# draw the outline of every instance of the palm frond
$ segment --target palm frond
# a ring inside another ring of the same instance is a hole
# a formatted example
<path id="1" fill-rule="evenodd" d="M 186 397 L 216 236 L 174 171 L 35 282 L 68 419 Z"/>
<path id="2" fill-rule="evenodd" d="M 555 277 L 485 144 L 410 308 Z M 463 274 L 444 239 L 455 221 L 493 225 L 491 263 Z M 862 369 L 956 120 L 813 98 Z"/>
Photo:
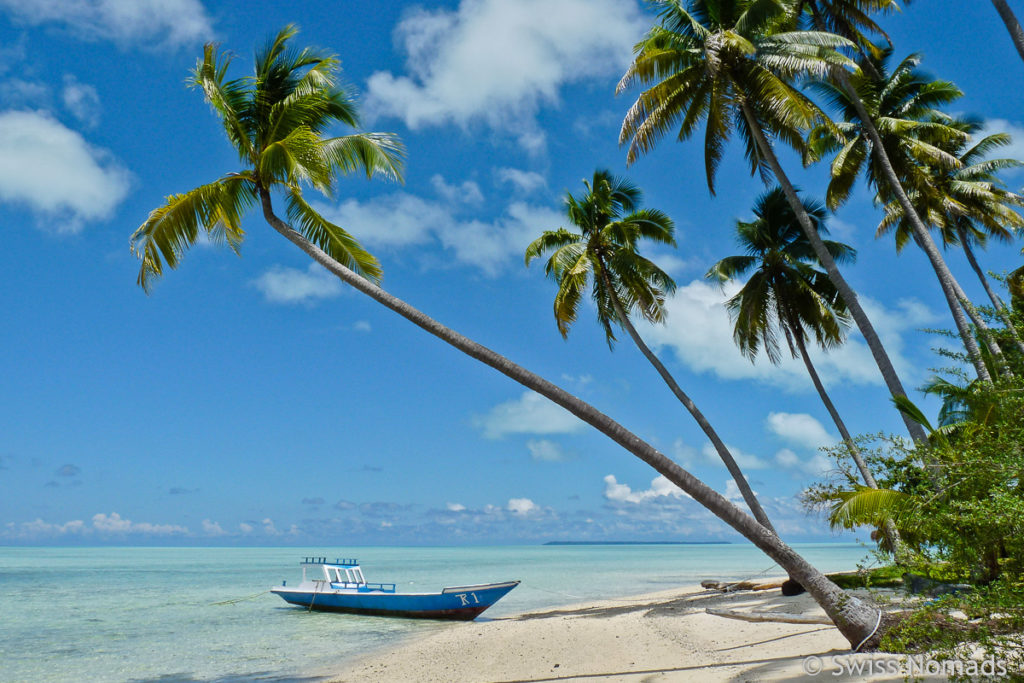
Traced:
<path id="1" fill-rule="evenodd" d="M 382 273 L 379 263 L 375 257 L 363 248 L 355 238 L 342 228 L 330 222 L 309 205 L 305 200 L 297 186 L 290 186 L 286 194 L 287 214 L 289 219 L 308 240 L 319 247 L 333 259 L 371 282 L 379 283 Z"/>

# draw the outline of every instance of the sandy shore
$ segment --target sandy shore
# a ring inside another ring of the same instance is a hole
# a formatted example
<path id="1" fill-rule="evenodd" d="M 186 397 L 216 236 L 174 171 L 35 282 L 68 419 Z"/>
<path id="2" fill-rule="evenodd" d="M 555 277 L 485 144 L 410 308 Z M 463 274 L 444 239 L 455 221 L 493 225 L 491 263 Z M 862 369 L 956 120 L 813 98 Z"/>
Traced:
<path id="1" fill-rule="evenodd" d="M 339 682 L 374 681 L 398 682 L 481 683 L 540 681 L 766 681 L 813 680 L 804 667 L 822 667 L 816 678 L 823 680 L 903 681 L 903 675 L 887 673 L 893 656 L 881 654 L 850 655 L 849 643 L 832 626 L 771 623 L 751 623 L 705 614 L 706 607 L 824 615 L 809 596 L 785 597 L 777 590 L 723 594 L 694 586 L 651 594 L 581 604 L 493 620 L 454 623 L 438 631 L 356 661 L 331 680 Z M 836 676 L 832 674 L 848 663 L 862 668 L 860 674 Z M 867 675 L 871 667 L 877 675 Z"/>

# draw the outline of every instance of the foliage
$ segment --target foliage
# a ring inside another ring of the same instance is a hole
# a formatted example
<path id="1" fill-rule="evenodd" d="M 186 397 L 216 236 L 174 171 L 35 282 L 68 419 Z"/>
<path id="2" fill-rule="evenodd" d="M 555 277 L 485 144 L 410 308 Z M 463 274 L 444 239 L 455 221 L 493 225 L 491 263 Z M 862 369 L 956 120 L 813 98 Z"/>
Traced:
<path id="1" fill-rule="evenodd" d="M 558 283 L 558 291 L 554 303 L 554 314 L 559 331 L 565 338 L 576 318 L 590 279 L 598 318 L 610 346 L 615 340 L 612 323 L 621 322 L 616 311 L 616 301 L 628 315 L 635 312 L 651 323 L 663 322 L 665 295 L 676 290 L 673 279 L 654 263 L 637 252 L 638 242 L 643 239 L 674 246 L 674 223 L 665 213 L 654 209 L 640 209 L 641 191 L 627 180 L 615 177 L 605 169 L 594 172 L 592 182 L 583 181 L 587 191 L 581 196 L 567 195 L 565 202 L 567 218 L 578 232 L 563 228 L 546 231 L 529 245 L 525 253 L 525 264 L 547 253 L 551 254 L 545 265 L 545 274 Z"/>
<path id="2" fill-rule="evenodd" d="M 781 188 L 774 188 L 758 196 L 754 206 L 756 220 L 749 222 L 737 221 L 737 242 L 745 253 L 724 258 L 711 267 L 705 277 L 723 283 L 751 274 L 738 293 L 725 303 L 734 321 L 734 339 L 744 355 L 753 361 L 762 347 L 772 364 L 781 360 L 776 330 L 782 331 L 792 356 L 797 357 L 797 348 L 810 334 L 822 348 L 834 348 L 843 342 L 843 332 L 849 321 L 845 304 L 826 274 L 821 270 L 813 250 Z M 803 199 L 804 209 L 815 224 L 819 234 L 826 235 L 824 206 L 812 200 Z M 853 248 L 841 243 L 825 240 L 824 244 L 837 262 L 852 262 L 856 253 Z"/>
<path id="3" fill-rule="evenodd" d="M 850 473 L 840 474 L 847 480 L 827 482 L 804 492 L 805 505 L 831 507 L 830 520 L 835 527 L 851 528 L 863 524 L 877 524 L 880 516 L 891 516 L 914 555 L 918 570 L 930 574 L 941 565 L 947 578 L 984 584 L 1003 576 L 1015 582 L 1024 578 L 1024 419 L 1024 380 L 1008 377 L 992 385 L 981 383 L 955 390 L 951 383 L 935 382 L 932 386 L 954 399 L 944 410 L 944 423 L 931 429 L 929 443 L 913 445 L 899 439 L 883 438 L 867 457 L 878 477 L 880 491 L 867 491 L 851 485 Z M 837 447 L 836 457 L 846 454 Z"/>
<path id="4" fill-rule="evenodd" d="M 171 195 L 163 206 L 155 209 L 131 237 L 132 250 L 142 261 L 137 283 L 148 291 L 154 280 L 163 274 L 164 265 L 175 269 L 184 253 L 196 242 L 202 229 L 214 243 L 225 243 L 237 253 L 245 235 L 240 219 L 259 201 L 268 209 L 271 189 L 283 192 L 289 218 L 303 236 L 324 250 L 330 257 L 371 281 L 380 281 L 380 264 L 347 231 L 325 219 L 304 200 L 302 186 L 310 186 L 325 194 L 331 194 L 339 177 L 357 170 L 400 180 L 404 150 L 399 138 L 389 133 L 354 133 L 329 138 L 326 133 L 337 124 L 353 128 L 359 124 L 355 103 L 341 85 L 339 61 L 333 55 L 310 48 L 295 51 L 288 42 L 299 32 L 295 26 L 286 26 L 263 48 L 256 52 L 254 74 L 229 81 L 230 54 L 221 54 L 215 45 L 207 43 L 188 83 L 201 91 L 223 124 L 225 134 L 236 149 L 244 169 L 182 194 Z"/>
<path id="5" fill-rule="evenodd" d="M 1011 678 L 1002 680 L 1024 680 L 1024 648 L 1020 647 L 1024 625 L 1024 584 L 1001 580 L 970 592 L 944 596 L 906 615 L 887 631 L 880 644 L 881 650 L 904 653 L 926 653 L 932 661 L 964 661 L 970 658 L 992 658 L 1004 664 Z M 972 676 L 958 675 L 954 672 L 950 680 L 975 680 Z"/>

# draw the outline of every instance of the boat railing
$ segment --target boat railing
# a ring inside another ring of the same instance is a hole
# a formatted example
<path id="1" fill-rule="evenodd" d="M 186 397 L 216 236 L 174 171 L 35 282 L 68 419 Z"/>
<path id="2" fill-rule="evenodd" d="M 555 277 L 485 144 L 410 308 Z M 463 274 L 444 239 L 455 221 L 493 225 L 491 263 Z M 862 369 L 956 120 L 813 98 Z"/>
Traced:
<path id="1" fill-rule="evenodd" d="M 396 592 L 396 583 L 391 583 L 341 582 L 329 582 L 331 588 L 340 589 L 376 590 L 383 592 Z"/>
<path id="2" fill-rule="evenodd" d="M 357 559 L 351 559 L 337 558 L 332 562 L 326 557 L 304 557 L 303 561 L 299 564 L 314 565 L 322 565 L 326 564 L 341 565 L 356 566 L 359 564 Z"/>

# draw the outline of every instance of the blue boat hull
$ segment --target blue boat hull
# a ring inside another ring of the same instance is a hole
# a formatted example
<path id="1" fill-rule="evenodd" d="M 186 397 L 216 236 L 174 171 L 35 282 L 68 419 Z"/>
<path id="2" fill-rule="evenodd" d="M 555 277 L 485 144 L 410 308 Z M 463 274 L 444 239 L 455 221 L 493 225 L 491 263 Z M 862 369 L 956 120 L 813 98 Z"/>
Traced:
<path id="1" fill-rule="evenodd" d="M 435 619 L 472 620 L 519 584 L 518 580 L 506 583 L 447 588 L 442 593 L 428 594 L 410 594 L 370 591 L 339 591 L 311 592 L 282 587 L 271 590 L 289 603 L 314 610 L 357 614 Z"/>

